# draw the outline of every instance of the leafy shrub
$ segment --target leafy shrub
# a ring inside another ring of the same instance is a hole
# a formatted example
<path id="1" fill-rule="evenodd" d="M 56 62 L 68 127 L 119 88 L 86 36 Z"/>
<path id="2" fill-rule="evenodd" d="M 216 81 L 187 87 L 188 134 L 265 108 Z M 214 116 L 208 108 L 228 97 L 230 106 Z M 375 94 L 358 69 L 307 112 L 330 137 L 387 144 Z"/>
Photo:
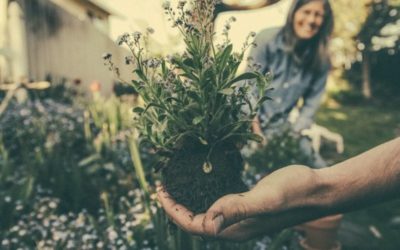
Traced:
<path id="1" fill-rule="evenodd" d="M 17 222 L 11 227 L 3 232 L 1 244 L 1 249 L 113 249 L 154 249 L 154 238 L 152 234 L 152 227 L 143 207 L 136 190 L 130 192 L 128 196 L 121 196 L 118 202 L 119 210 L 119 214 L 109 214 L 107 210 L 100 209 L 97 216 L 93 216 L 84 209 L 76 212 L 59 213 L 58 210 L 61 201 L 57 198 L 37 195 L 33 200 L 32 205 L 27 203 L 27 207 L 20 210 Z"/>
<path id="2" fill-rule="evenodd" d="M 107 136 L 103 128 L 98 128 L 85 113 L 83 109 L 72 105 L 58 103 L 49 99 L 41 101 L 29 101 L 24 104 L 12 104 L 0 118 L 0 130 L 3 132 L 0 139 L 0 158 L 1 174 L 0 193 L 2 197 L 9 197 L 14 201 L 19 200 L 23 205 L 29 202 L 35 195 L 38 186 L 52 191 L 53 195 L 61 200 L 59 208 L 63 211 L 78 211 L 83 208 L 95 213 L 101 205 L 100 193 L 105 192 L 110 193 L 110 200 L 125 194 L 137 185 L 135 179 L 128 147 L 128 132 L 121 131 L 114 137 Z M 7 211 L 12 212 L 11 208 L 7 202 L 0 200 L 0 211 L 2 215 Z M 101 141 L 105 137 L 109 138 L 107 146 L 96 147 L 96 143 L 105 144 Z M 6 227 L 12 220 L 13 216 L 4 219 L 9 223 L 2 223 L 1 227 Z M 89 132 L 92 137 L 88 137 Z"/>
<path id="3" fill-rule="evenodd" d="M 312 161 L 311 157 L 307 155 L 301 150 L 300 145 L 300 135 L 294 132 L 289 129 L 286 129 L 281 132 L 275 135 L 267 140 L 267 144 L 256 150 L 245 159 L 253 169 L 257 175 L 262 175 L 267 174 L 272 172 L 278 169 L 289 165 L 296 164 L 301 164 L 309 166 L 312 165 Z"/>

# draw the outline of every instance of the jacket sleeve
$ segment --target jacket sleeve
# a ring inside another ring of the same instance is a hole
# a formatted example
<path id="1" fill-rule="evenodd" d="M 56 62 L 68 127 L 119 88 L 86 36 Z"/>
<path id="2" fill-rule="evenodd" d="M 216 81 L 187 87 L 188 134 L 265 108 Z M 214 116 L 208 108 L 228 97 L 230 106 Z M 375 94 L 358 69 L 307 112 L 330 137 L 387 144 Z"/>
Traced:
<path id="1" fill-rule="evenodd" d="M 314 120 L 314 116 L 320 105 L 322 97 L 325 91 L 326 85 L 329 69 L 326 69 L 317 76 L 313 82 L 312 86 L 306 93 L 303 97 L 304 103 L 300 111 L 299 116 L 294 126 L 294 131 L 300 132 L 301 130 L 309 128 L 312 124 Z"/>
<path id="2" fill-rule="evenodd" d="M 273 42 L 274 38 L 277 34 L 279 30 L 278 28 L 270 28 L 262 31 L 258 34 L 257 35 L 255 39 L 256 47 L 252 47 L 249 53 L 248 59 L 249 57 L 250 59 L 247 63 L 246 71 L 251 71 L 253 70 L 251 66 L 255 64 L 259 66 L 259 67 L 258 71 L 264 74 L 267 73 L 269 63 L 272 58 L 270 58 L 271 56 L 268 52 L 268 44 Z"/>
<path id="3" fill-rule="evenodd" d="M 246 63 L 245 68 L 246 72 L 252 72 L 256 69 L 261 73 L 265 74 L 267 72 L 269 63 L 268 64 L 269 58 L 267 51 L 267 47 L 268 43 L 272 40 L 276 32 L 275 29 L 266 29 L 257 34 L 254 40 L 256 46 L 251 48 L 248 54 L 248 59 Z M 250 86 L 251 95 L 249 96 L 249 100 L 253 107 L 255 106 L 259 97 L 258 94 L 258 90 L 254 79 L 249 82 Z M 251 111 L 246 107 L 243 112 L 249 113 Z M 239 84 L 245 85 L 246 81 L 243 81 Z"/>
<path id="4" fill-rule="evenodd" d="M 270 43 L 273 43 L 274 39 L 279 31 L 279 28 L 275 27 L 276 28 L 271 28 L 265 29 L 258 33 L 254 41 L 256 46 L 251 48 L 248 55 L 248 59 L 246 67 L 247 72 L 256 70 L 263 74 L 267 73 L 269 70 L 270 61 L 274 59 L 270 57 L 272 56 L 268 49 Z M 254 79 L 251 83 L 251 89 L 252 95 L 251 100 L 252 104 L 255 104 L 258 97 L 258 91 Z"/>

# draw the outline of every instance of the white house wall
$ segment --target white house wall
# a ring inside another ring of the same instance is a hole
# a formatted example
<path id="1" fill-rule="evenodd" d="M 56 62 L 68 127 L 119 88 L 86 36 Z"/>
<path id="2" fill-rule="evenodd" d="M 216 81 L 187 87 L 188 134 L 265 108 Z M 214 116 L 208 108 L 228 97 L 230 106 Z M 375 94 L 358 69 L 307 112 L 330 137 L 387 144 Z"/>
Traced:
<path id="1" fill-rule="evenodd" d="M 44 14 L 39 29 L 32 28 L 28 28 L 29 67 L 30 77 L 36 80 L 43 80 L 49 75 L 54 79 L 59 79 L 64 76 L 69 82 L 79 78 L 85 88 L 93 81 L 99 81 L 102 85 L 102 90 L 103 94 L 110 94 L 114 78 L 104 65 L 101 56 L 104 52 L 112 52 L 115 62 L 122 62 L 125 55 L 125 50 L 118 48 L 110 38 L 95 28 L 89 20 L 80 20 L 74 16 L 64 11 L 59 7 L 51 3 L 49 3 L 56 14 L 58 24 L 52 31 Z"/>

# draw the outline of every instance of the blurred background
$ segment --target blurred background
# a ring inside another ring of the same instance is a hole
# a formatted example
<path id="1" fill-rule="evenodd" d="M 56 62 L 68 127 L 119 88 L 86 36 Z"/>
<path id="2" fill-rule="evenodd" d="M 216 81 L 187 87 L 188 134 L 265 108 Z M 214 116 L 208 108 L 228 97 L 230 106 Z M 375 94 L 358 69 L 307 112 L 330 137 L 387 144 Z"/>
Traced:
<path id="1" fill-rule="evenodd" d="M 182 38 L 167 19 L 160 0 L 0 0 L 0 249 L 203 249 L 205 244 L 180 233 L 168 234 L 168 222 L 152 197 L 157 176 L 152 171 L 153 160 L 144 145 L 137 146 L 137 135 L 131 125 L 131 111 L 138 101 L 135 91 L 130 87 L 121 83 L 104 64 L 102 57 L 103 53 L 111 53 L 114 62 L 120 69 L 122 78 L 130 81 L 132 68 L 124 63 L 129 51 L 114 44 L 117 37 L 125 32 L 145 32 L 149 26 L 156 31 L 149 38 L 149 51 L 155 56 L 166 56 L 184 50 Z M 318 149 L 329 163 L 333 164 L 400 135 L 400 0 L 331 0 L 335 18 L 335 29 L 331 44 L 331 51 L 333 67 L 328 82 L 328 90 L 315 122 L 324 129 L 316 138 Z M 344 249 L 400 249 L 400 202 L 395 201 L 345 215 L 339 235 Z M 234 15 L 237 19 L 229 32 L 235 50 L 239 50 L 249 32 L 283 25 L 292 0 L 225 0 L 216 8 L 215 31 L 220 38 L 226 20 Z M 214 244 L 215 249 L 262 249 L 274 243 L 269 237 L 239 245 Z M 280 241 L 281 246 L 287 246 L 295 236 L 291 235 Z M 291 150 L 275 146 L 276 150 Z"/>

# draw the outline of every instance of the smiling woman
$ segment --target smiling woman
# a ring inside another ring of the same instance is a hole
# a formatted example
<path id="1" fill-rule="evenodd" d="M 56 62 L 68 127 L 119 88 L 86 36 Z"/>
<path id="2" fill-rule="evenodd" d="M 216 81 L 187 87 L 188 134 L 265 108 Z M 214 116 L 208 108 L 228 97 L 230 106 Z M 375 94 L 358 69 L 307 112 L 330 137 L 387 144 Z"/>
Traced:
<path id="1" fill-rule="evenodd" d="M 300 134 L 305 129 L 309 128 L 313 122 L 313 117 L 317 110 L 322 96 L 324 92 L 330 65 L 328 50 L 329 37 L 333 29 L 333 20 L 332 11 L 328 0 L 294 0 L 288 15 L 286 23 L 282 28 L 268 29 L 261 31 L 256 38 L 257 47 L 250 52 L 249 69 L 257 67 L 261 73 L 271 72 L 273 76 L 271 87 L 275 90 L 270 92 L 273 102 L 264 103 L 260 110 L 258 118 L 254 124 L 253 129 L 257 132 L 264 135 L 267 141 L 278 134 L 282 133 L 282 128 L 291 127 L 294 132 Z M 321 168 L 326 165 L 322 158 L 312 150 L 310 140 L 303 136 L 300 141 L 301 150 L 313 160 L 313 167 Z M 293 123 L 289 123 L 289 115 L 296 106 L 301 98 L 303 102 L 297 120 Z"/>
<path id="2" fill-rule="evenodd" d="M 295 33 L 298 38 L 306 40 L 310 39 L 316 35 L 320 29 L 321 25 L 323 24 L 324 18 L 324 5 L 323 1 L 313 1 L 299 8 L 294 15 L 294 20 L 293 24 Z"/>

